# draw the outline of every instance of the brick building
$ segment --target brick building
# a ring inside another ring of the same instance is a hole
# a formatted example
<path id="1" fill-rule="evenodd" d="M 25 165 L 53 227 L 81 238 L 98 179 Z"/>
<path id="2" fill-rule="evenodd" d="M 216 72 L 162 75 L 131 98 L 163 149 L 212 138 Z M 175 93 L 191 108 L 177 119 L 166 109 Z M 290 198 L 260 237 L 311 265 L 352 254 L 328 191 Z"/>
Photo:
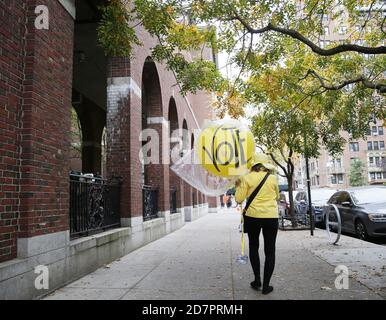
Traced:
<path id="1" fill-rule="evenodd" d="M 338 156 L 332 157 L 323 147 L 320 151 L 320 156 L 316 159 L 309 159 L 311 186 L 315 188 L 321 187 L 344 188 L 350 187 L 350 177 L 351 165 L 353 161 L 359 160 L 364 164 L 363 170 L 364 184 L 382 184 L 386 182 L 386 168 L 385 129 L 383 121 L 378 121 L 371 124 L 368 130 L 367 139 L 351 140 L 347 132 L 340 133 L 348 142 L 345 146 L 342 154 Z M 306 186 L 306 174 L 305 159 L 301 156 L 296 166 L 295 175 L 297 187 Z"/>
<path id="2" fill-rule="evenodd" d="M 97 43 L 96 28 L 100 17 L 96 6 L 103 4 L 104 0 L 25 0 L 21 1 L 3 0 L 0 4 L 0 257 L 0 299 L 29 298 L 40 296 L 68 281 L 81 276 L 143 245 L 179 228 L 187 221 L 193 220 L 217 207 L 216 199 L 208 199 L 198 191 L 193 189 L 172 172 L 169 164 L 156 164 L 142 165 L 139 155 L 144 142 L 140 140 L 142 129 L 153 129 L 166 138 L 176 129 L 185 129 L 182 138 L 187 149 L 194 141 L 193 131 L 199 128 L 205 119 L 214 117 L 210 108 L 210 96 L 202 92 L 195 95 L 180 96 L 174 75 L 162 65 L 153 61 L 149 50 L 156 42 L 139 26 L 136 31 L 144 46 L 134 48 L 134 58 L 106 57 Z M 78 118 L 81 130 L 77 143 L 81 146 L 79 159 L 74 159 L 71 148 L 71 112 Z M 47 266 L 50 274 L 49 290 L 37 290 L 34 285 L 37 264 Z M 35 22 L 41 12 L 35 8 L 42 5 L 48 7 L 49 29 L 36 28 Z M 168 157 L 167 139 L 159 139 L 160 154 Z M 207 59 L 216 59 L 212 52 L 206 51 Z"/>

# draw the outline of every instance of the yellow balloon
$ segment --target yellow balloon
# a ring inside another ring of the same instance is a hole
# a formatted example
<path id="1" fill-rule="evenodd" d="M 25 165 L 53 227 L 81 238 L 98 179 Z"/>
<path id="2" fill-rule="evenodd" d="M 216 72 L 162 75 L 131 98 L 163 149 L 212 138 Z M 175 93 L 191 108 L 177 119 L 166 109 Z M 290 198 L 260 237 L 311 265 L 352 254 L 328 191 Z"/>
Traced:
<path id="1" fill-rule="evenodd" d="M 245 174 L 248 170 L 252 157 L 255 152 L 255 145 L 253 136 L 251 132 L 247 130 L 238 128 L 231 124 L 226 124 L 222 125 L 211 126 L 203 130 L 200 135 L 196 147 L 196 153 L 201 165 L 208 171 L 216 176 L 225 177 L 239 176 Z"/>

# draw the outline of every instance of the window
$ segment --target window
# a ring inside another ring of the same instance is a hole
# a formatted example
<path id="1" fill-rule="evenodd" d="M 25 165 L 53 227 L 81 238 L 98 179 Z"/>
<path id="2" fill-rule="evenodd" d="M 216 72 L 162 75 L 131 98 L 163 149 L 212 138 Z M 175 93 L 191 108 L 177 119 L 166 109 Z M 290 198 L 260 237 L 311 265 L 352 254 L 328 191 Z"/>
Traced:
<path id="1" fill-rule="evenodd" d="M 343 184 L 343 174 L 335 174 L 331 175 L 331 183 L 334 184 Z"/>
<path id="2" fill-rule="evenodd" d="M 373 166 L 374 164 L 374 157 L 369 157 L 369 162 L 370 166 Z"/>
<path id="3" fill-rule="evenodd" d="M 376 178 L 375 172 L 371 172 L 370 174 L 370 178 L 371 180 L 375 180 Z"/>
<path id="4" fill-rule="evenodd" d="M 358 152 L 359 150 L 359 143 L 357 142 L 351 142 L 349 145 L 349 150 L 352 152 Z"/>
<path id="5" fill-rule="evenodd" d="M 367 142 L 368 150 L 373 150 L 373 146 L 372 142 Z"/>
<path id="6" fill-rule="evenodd" d="M 378 129 L 378 135 L 384 135 L 384 131 L 383 126 L 379 126 Z"/>
<path id="7" fill-rule="evenodd" d="M 380 165 L 380 157 L 376 156 L 378 157 L 374 157 L 375 161 L 375 166 L 379 167 Z"/>
<path id="8" fill-rule="evenodd" d="M 347 30 L 347 26 L 340 26 L 338 33 L 342 35 L 346 34 Z"/>
<path id="9" fill-rule="evenodd" d="M 367 135 L 370 136 L 371 136 L 371 129 L 369 126 L 367 129 Z"/>
<path id="10" fill-rule="evenodd" d="M 322 14 L 318 14 L 319 21 L 322 17 L 322 19 L 323 22 L 327 22 L 329 19 L 329 15 L 324 13 L 323 12 L 323 17 Z"/>
<path id="11" fill-rule="evenodd" d="M 378 141 L 375 141 L 373 142 L 374 150 L 379 150 L 379 145 Z"/>
<path id="12" fill-rule="evenodd" d="M 329 28 L 330 27 L 326 26 L 324 28 L 324 35 L 329 35 Z"/>
<path id="13" fill-rule="evenodd" d="M 319 45 L 321 49 L 322 47 L 322 50 L 325 46 L 325 42 L 322 40 L 321 40 Z"/>
<path id="14" fill-rule="evenodd" d="M 379 146 L 380 150 L 384 150 L 385 148 L 385 142 L 384 141 L 380 141 L 379 144 Z"/>
<path id="15" fill-rule="evenodd" d="M 377 180 L 381 180 L 382 178 L 382 173 L 381 172 L 377 172 L 377 178 L 376 176 Z"/>
<path id="16" fill-rule="evenodd" d="M 373 126 L 372 129 L 372 133 L 373 135 L 377 135 L 378 134 L 378 130 L 376 126 Z"/>

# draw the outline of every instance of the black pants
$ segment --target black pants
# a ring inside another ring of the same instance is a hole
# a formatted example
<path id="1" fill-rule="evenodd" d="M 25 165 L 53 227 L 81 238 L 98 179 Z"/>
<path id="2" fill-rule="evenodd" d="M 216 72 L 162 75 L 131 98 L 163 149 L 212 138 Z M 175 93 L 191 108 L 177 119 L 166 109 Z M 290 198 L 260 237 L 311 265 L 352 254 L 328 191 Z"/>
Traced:
<path id="1" fill-rule="evenodd" d="M 250 259 L 255 277 L 255 280 L 260 282 L 260 270 L 259 247 L 259 240 L 260 232 L 262 229 L 264 240 L 264 247 L 265 257 L 263 287 L 269 286 L 275 265 L 275 258 L 276 240 L 278 229 L 278 219 L 274 218 L 253 218 L 246 216 L 244 218 L 244 230 L 248 233 L 249 243 L 249 251 Z"/>

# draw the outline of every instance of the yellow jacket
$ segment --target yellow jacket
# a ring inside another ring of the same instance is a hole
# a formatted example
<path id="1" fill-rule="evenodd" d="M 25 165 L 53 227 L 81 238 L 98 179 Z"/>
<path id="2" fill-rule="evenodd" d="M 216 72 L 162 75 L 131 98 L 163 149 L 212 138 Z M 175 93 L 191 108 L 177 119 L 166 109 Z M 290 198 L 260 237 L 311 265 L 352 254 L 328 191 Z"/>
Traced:
<path id="1" fill-rule="evenodd" d="M 274 175 L 270 175 L 261 189 L 257 195 L 252 202 L 247 211 L 246 216 L 257 218 L 278 218 L 278 207 L 277 202 L 279 199 L 279 189 L 277 179 Z M 242 203 L 245 199 L 251 195 L 251 194 L 265 177 L 266 173 L 262 171 L 260 172 L 252 172 L 241 178 L 240 179 L 241 183 L 236 189 L 235 198 L 237 203 Z"/>

